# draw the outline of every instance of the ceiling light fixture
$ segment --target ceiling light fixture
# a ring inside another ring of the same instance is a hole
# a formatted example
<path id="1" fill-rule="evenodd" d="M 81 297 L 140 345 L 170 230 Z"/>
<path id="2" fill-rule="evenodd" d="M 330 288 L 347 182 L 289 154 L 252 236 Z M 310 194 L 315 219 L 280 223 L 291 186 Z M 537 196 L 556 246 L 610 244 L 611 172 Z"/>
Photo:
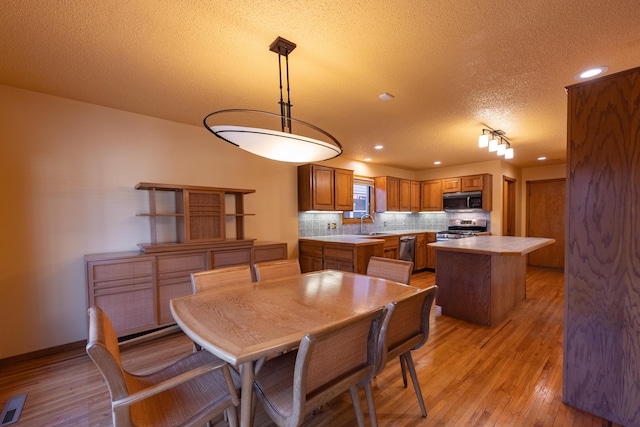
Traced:
<path id="1" fill-rule="evenodd" d="M 582 79 L 587 79 L 593 77 L 594 77 L 608 71 L 608 67 L 602 66 L 598 66 L 600 67 L 594 67 L 586 70 L 577 75 L 575 78 L 579 80 Z"/>
<path id="2" fill-rule="evenodd" d="M 478 143 L 479 148 L 488 148 L 488 152 L 495 152 L 500 156 L 504 155 L 505 159 L 513 159 L 514 155 L 514 149 L 510 147 L 510 142 L 506 137 L 504 131 L 484 128 L 481 135 L 479 136 Z"/>
<path id="3" fill-rule="evenodd" d="M 393 95 L 389 93 L 385 92 L 381 94 L 380 93 L 379 98 L 384 101 L 389 101 L 394 99 L 395 98 L 394 95 Z"/>
<path id="4" fill-rule="evenodd" d="M 327 132 L 311 124 L 291 118 L 291 110 L 288 56 L 296 48 L 296 44 L 279 37 L 270 46 L 269 50 L 278 54 L 280 82 L 280 114 L 272 113 L 266 111 L 246 109 L 227 109 L 214 112 L 206 116 L 203 121 L 206 128 L 216 136 L 242 149 L 257 155 L 278 161 L 298 163 L 305 163 L 325 160 L 337 157 L 342 153 L 343 149 L 338 140 Z M 282 58 L 284 56 L 286 68 L 285 72 L 287 96 L 287 101 L 283 101 L 283 81 Z M 234 123 L 250 124 L 250 126 L 225 124 L 211 124 L 207 121 L 215 116 L 215 120 L 228 121 Z M 292 133 L 292 124 L 296 124 L 297 134 Z M 278 121 L 280 130 L 272 130 L 278 127 Z"/>
<path id="5" fill-rule="evenodd" d="M 379 150 L 383 149 L 383 145 L 377 145 L 373 147 L 375 148 L 373 149 Z"/>

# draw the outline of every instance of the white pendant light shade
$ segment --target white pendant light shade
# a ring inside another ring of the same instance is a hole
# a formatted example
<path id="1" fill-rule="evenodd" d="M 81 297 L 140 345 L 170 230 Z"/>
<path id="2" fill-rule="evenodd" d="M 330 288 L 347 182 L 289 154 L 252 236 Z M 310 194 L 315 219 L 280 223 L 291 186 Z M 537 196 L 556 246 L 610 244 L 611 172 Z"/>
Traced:
<path id="1" fill-rule="evenodd" d="M 493 152 L 497 151 L 498 144 L 498 140 L 497 139 L 493 139 L 489 141 L 488 150 L 489 152 Z"/>
<path id="2" fill-rule="evenodd" d="M 263 157 L 279 161 L 298 163 L 315 162 L 333 158 L 340 155 L 341 151 L 337 146 L 314 139 L 294 134 L 266 129 L 237 126 L 210 126 L 211 131 L 217 136 L 235 145 L 244 150 Z"/>
<path id="3" fill-rule="evenodd" d="M 489 143 L 489 135 L 487 134 L 483 134 L 479 136 L 479 144 L 478 142 L 479 148 L 484 148 L 488 147 Z"/>
<path id="4" fill-rule="evenodd" d="M 279 37 L 270 45 L 269 50 L 278 55 L 278 59 L 280 83 L 280 115 L 260 110 L 238 109 L 227 109 L 214 112 L 206 116 L 203 121 L 206 128 L 216 136 L 244 150 L 263 157 L 278 161 L 297 163 L 318 162 L 339 156 L 343 150 L 341 144 L 332 135 L 318 127 L 291 117 L 291 111 L 288 58 L 290 53 L 296 48 L 296 44 Z M 286 81 L 286 89 L 287 99 L 283 99 L 283 80 Z M 282 58 L 286 59 L 283 76 Z"/>
<path id="5" fill-rule="evenodd" d="M 507 145 L 504 143 L 502 143 L 497 146 L 497 155 L 501 156 L 504 155 L 507 148 Z"/>
<path id="6" fill-rule="evenodd" d="M 505 159 L 513 159 L 514 157 L 514 149 L 512 148 L 507 148 L 504 155 L 505 155 Z"/>

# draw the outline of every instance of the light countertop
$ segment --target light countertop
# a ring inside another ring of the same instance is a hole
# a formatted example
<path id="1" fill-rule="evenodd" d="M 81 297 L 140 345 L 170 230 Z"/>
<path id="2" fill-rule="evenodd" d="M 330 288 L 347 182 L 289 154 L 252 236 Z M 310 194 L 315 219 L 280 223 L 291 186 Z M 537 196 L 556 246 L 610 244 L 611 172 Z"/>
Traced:
<path id="1" fill-rule="evenodd" d="M 525 237 L 501 236 L 474 236 L 476 237 L 462 238 L 428 244 L 437 250 L 442 250 L 491 255 L 521 256 L 531 252 L 542 247 L 555 243 L 554 239 L 547 238 Z"/>

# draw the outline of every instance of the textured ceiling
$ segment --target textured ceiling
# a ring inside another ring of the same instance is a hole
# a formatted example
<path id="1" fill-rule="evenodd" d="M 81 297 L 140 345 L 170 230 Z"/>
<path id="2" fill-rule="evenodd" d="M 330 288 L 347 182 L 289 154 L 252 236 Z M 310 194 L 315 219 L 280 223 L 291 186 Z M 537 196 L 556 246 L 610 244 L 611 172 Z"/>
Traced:
<path id="1" fill-rule="evenodd" d="M 198 126 L 209 112 L 230 108 L 250 108 L 277 112 L 279 98 L 277 57 L 267 46 L 279 35 L 298 45 L 290 57 L 292 117 L 315 124 L 333 134 L 346 147 L 343 156 L 359 160 L 369 156 L 376 163 L 416 170 L 428 169 L 438 159 L 444 166 L 492 160 L 496 155 L 477 148 L 477 136 L 485 125 L 505 131 L 515 150 L 515 159 L 507 161 L 519 167 L 540 165 L 536 157 L 546 155 L 551 163 L 565 160 L 566 130 L 566 86 L 576 83 L 574 76 L 589 66 L 606 65 L 610 73 L 640 66 L 640 8 L 636 0 L 531 0 L 523 3 L 504 0 L 394 0 L 294 1 L 237 0 L 227 1 L 181 0 L 164 1 L 4 0 L 0 3 L 0 83 Z M 396 95 L 393 101 L 383 102 L 377 96 L 384 91 Z M 386 146 L 379 152 L 372 148 L 376 143 Z M 212 144 L 225 144 L 212 136 Z"/>

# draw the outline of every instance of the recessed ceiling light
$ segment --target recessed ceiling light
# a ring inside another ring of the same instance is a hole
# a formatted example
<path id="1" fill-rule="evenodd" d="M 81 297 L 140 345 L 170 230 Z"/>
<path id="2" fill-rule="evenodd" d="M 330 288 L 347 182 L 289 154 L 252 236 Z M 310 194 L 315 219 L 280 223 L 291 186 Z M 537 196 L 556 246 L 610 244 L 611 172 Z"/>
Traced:
<path id="1" fill-rule="evenodd" d="M 393 95 L 389 93 L 385 92 L 381 94 L 380 93 L 379 98 L 384 101 L 389 101 L 393 99 L 394 99 L 394 95 Z"/>
<path id="2" fill-rule="evenodd" d="M 441 163 L 441 161 L 434 161 L 434 165 L 440 165 Z"/>
<path id="3" fill-rule="evenodd" d="M 601 74 L 607 71 L 608 71 L 608 67 L 602 66 L 598 66 L 600 67 L 595 67 L 585 70 L 575 77 L 577 79 L 587 79 Z"/>
<path id="4" fill-rule="evenodd" d="M 365 158 L 364 160 L 365 162 L 369 162 L 373 159 L 369 158 Z"/>
<path id="5" fill-rule="evenodd" d="M 378 145 L 374 146 L 374 149 L 379 150 L 383 148 L 383 145 Z"/>
<path id="6" fill-rule="evenodd" d="M 540 161 L 543 161 L 547 159 L 545 156 L 540 156 L 542 157 L 538 157 L 539 162 Z"/>

